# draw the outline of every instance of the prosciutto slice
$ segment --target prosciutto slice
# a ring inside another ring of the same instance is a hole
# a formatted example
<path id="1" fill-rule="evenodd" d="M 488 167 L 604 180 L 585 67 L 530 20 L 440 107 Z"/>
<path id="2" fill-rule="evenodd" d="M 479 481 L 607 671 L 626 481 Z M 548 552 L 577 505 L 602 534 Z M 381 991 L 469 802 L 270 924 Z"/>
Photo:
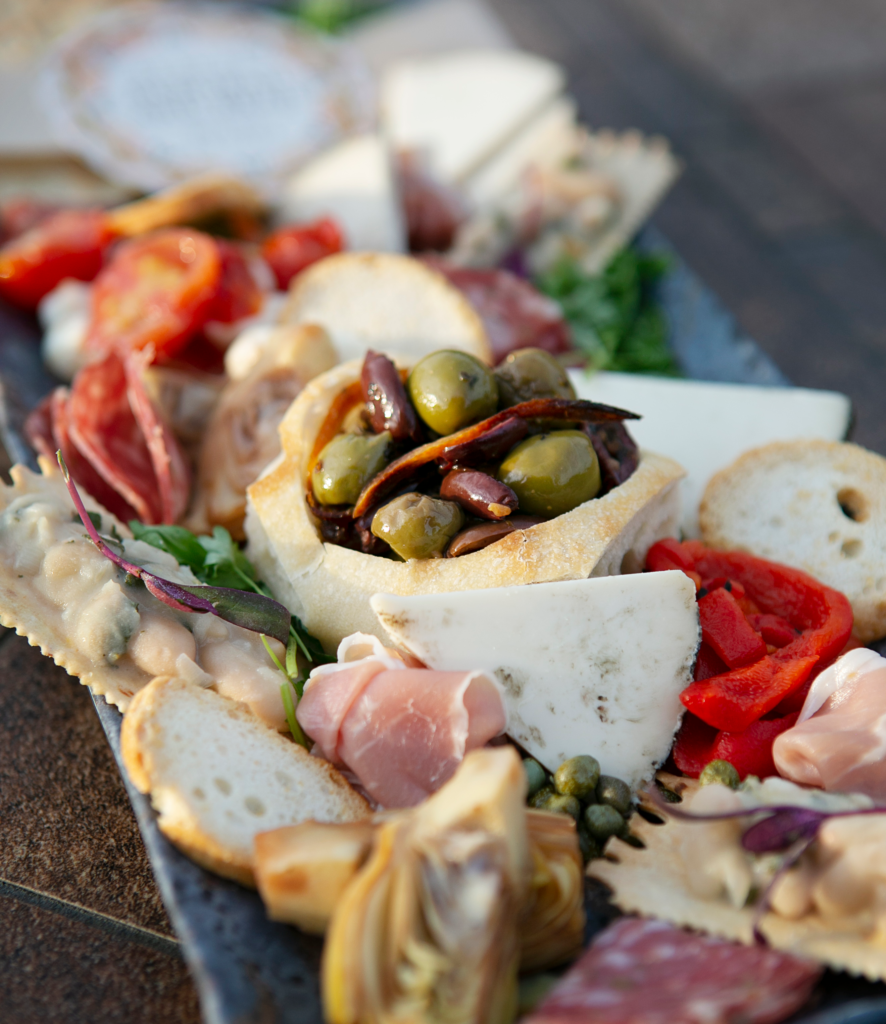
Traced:
<path id="1" fill-rule="evenodd" d="M 387 649 L 373 635 L 355 634 L 344 639 L 338 649 L 338 664 L 317 667 L 311 674 L 296 713 L 303 730 L 317 743 L 314 751 L 333 763 L 348 768 L 374 800 L 388 809 L 415 806 L 448 781 L 468 751 L 476 749 L 503 732 L 506 725 L 505 706 L 497 683 L 484 672 L 443 672 L 426 669 L 409 656 Z"/>
<path id="2" fill-rule="evenodd" d="M 817 676 L 810 689 L 796 724 L 776 738 L 773 747 L 774 764 L 781 775 L 799 784 L 833 790 L 863 793 L 878 801 L 886 801 L 886 659 L 867 649 L 859 648 L 844 655 Z"/>

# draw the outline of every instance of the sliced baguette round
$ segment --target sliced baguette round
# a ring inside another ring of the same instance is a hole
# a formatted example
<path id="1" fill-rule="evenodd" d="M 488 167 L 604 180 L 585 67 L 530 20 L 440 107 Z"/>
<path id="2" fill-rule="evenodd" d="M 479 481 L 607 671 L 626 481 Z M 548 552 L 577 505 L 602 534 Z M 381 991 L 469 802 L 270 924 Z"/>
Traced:
<path id="1" fill-rule="evenodd" d="M 715 548 L 743 550 L 764 558 L 799 568 L 846 595 L 853 607 L 855 635 L 865 644 L 886 635 L 886 459 L 853 444 L 811 440 L 776 442 L 747 452 L 711 479 L 701 501 L 699 518 L 702 540 Z"/>
<path id="2" fill-rule="evenodd" d="M 456 558 L 394 561 L 323 542 L 306 504 L 305 482 L 314 441 L 335 398 L 346 386 L 359 379 L 361 362 L 356 359 L 314 379 L 291 406 L 280 427 L 283 454 L 248 491 L 246 531 L 251 559 L 274 592 L 332 652 L 343 637 L 357 631 L 374 634 L 384 642 L 391 642 L 369 605 L 371 596 L 379 592 L 403 595 L 450 592 L 610 575 L 641 569 L 648 547 L 660 538 L 677 535 L 680 515 L 678 483 L 685 470 L 669 458 L 643 450 L 638 469 L 626 482 L 606 494 L 548 522 L 514 533 L 479 551 Z"/>
<path id="3" fill-rule="evenodd" d="M 123 761 L 131 780 L 139 791 L 150 794 L 161 831 L 189 857 L 217 874 L 253 887 L 253 839 L 259 832 L 312 820 L 323 822 L 352 822 L 370 815 L 369 805 L 328 762 L 310 755 L 304 748 L 266 726 L 244 706 L 178 677 L 158 677 L 135 696 L 123 721 L 121 739 Z"/>
<path id="4" fill-rule="evenodd" d="M 482 320 L 464 296 L 439 273 L 412 257 L 389 253 L 342 253 L 319 261 L 294 279 L 287 302 L 281 314 L 281 323 L 315 323 L 327 330 L 342 361 L 362 357 L 368 348 L 378 348 L 415 360 L 437 349 L 448 348 L 463 350 L 488 363 L 493 358 Z"/>

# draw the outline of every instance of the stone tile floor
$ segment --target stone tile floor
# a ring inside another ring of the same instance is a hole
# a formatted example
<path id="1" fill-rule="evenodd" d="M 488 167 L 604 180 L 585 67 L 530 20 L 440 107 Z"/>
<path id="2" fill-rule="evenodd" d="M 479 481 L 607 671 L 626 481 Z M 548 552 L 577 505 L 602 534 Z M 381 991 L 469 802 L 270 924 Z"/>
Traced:
<path id="1" fill-rule="evenodd" d="M 881 412 L 886 373 L 886 133 L 886 7 L 876 0 L 666 0 L 491 0 L 492 7 L 520 43 L 563 62 L 589 124 L 665 133 L 687 165 L 684 175 L 655 220 L 691 265 L 795 383 L 845 390 L 857 406 L 856 440 L 886 454 L 886 419 Z M 8 633 L 0 638 L 0 982 L 0 1019 L 6 1024 L 190 1023 L 200 1020 L 197 999 L 158 895 L 125 793 L 87 692 L 20 639 Z"/>

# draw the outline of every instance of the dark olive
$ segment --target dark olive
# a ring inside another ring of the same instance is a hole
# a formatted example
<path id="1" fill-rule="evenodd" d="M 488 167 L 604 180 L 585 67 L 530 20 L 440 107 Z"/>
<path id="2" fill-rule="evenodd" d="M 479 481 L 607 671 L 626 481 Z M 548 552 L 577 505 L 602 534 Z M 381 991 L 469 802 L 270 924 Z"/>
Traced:
<path id="1" fill-rule="evenodd" d="M 417 442 L 420 438 L 420 430 L 416 413 L 409 401 L 404 384 L 394 363 L 384 354 L 369 350 L 365 357 L 361 373 L 361 385 L 371 428 L 376 434 L 388 429 L 394 439 L 399 441 L 409 439 Z"/>
<path id="2" fill-rule="evenodd" d="M 463 526 L 465 517 L 458 504 L 414 492 L 410 492 L 396 498 L 379 509 L 374 515 L 371 526 L 372 534 L 389 544 L 395 553 L 405 560 L 435 557 L 441 557 L 449 541 Z"/>
<path id="3" fill-rule="evenodd" d="M 498 388 L 492 371 L 480 361 L 466 352 L 455 350 L 441 350 L 424 357 L 412 370 L 407 383 L 408 392 L 415 408 L 422 420 L 439 435 L 447 435 L 494 414 L 498 404 Z"/>
<path id="4" fill-rule="evenodd" d="M 561 764 L 554 775 L 554 784 L 557 791 L 562 794 L 573 796 L 582 801 L 586 802 L 593 799 L 596 786 L 600 777 L 600 765 L 596 759 L 588 755 L 580 755 L 571 758 Z"/>
<path id="5" fill-rule="evenodd" d="M 596 799 L 598 803 L 611 806 L 623 816 L 628 817 L 632 810 L 632 796 L 630 787 L 622 780 L 614 777 L 602 775 L 596 787 Z"/>
<path id="6" fill-rule="evenodd" d="M 518 506 L 517 497 L 510 488 L 480 470 L 460 467 L 450 471 L 441 483 L 440 496 L 446 499 L 456 501 L 468 513 L 483 519 L 496 521 L 510 515 Z"/>
<path id="7" fill-rule="evenodd" d="M 547 774 L 542 766 L 534 758 L 524 758 L 522 762 L 527 779 L 528 789 L 527 796 L 532 797 L 541 789 L 547 785 L 548 781 Z"/>
<path id="8" fill-rule="evenodd" d="M 604 804 L 592 804 L 584 810 L 583 821 L 591 837 L 601 846 L 612 836 L 623 836 L 626 832 L 626 823 L 624 818 L 611 806 Z"/>
<path id="9" fill-rule="evenodd" d="M 447 557 L 457 557 L 477 551 L 492 544 L 513 532 L 528 529 L 545 521 L 540 517 L 513 515 L 496 522 L 488 522 L 471 525 L 454 537 L 446 552 Z"/>
<path id="10" fill-rule="evenodd" d="M 497 478 L 516 492 L 522 512 L 551 518 L 570 511 L 596 496 L 600 488 L 601 480 L 599 463 L 591 441 L 585 434 L 577 430 L 562 430 L 554 433 L 537 435 L 526 439 L 516 446 L 501 463 Z"/>
<path id="11" fill-rule="evenodd" d="M 702 786 L 717 783 L 735 790 L 740 784 L 740 777 L 738 771 L 730 762 L 718 759 L 708 763 L 702 771 L 699 777 L 699 782 Z"/>
<path id="12" fill-rule="evenodd" d="M 321 505 L 354 504 L 363 488 L 387 463 L 392 440 L 391 434 L 387 431 L 376 435 L 338 434 L 322 450 L 310 477 L 314 496 Z"/>
<path id="13" fill-rule="evenodd" d="M 521 402 L 539 398 L 575 398 L 576 394 L 564 369 L 550 353 L 538 348 L 525 348 L 510 353 L 502 363 L 497 366 L 494 372 L 499 384 L 499 401 L 501 408 L 507 408 Z"/>

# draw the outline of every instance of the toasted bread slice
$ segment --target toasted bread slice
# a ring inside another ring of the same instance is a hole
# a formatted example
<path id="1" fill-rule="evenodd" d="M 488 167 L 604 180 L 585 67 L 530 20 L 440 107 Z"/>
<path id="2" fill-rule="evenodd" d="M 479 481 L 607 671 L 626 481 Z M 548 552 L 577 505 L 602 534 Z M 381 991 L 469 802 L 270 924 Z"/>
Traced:
<path id="1" fill-rule="evenodd" d="M 491 362 L 491 351 L 481 319 L 462 294 L 439 273 L 411 257 L 389 253 L 345 253 L 324 259 L 298 276 L 292 285 L 290 297 L 281 316 L 281 323 L 316 323 L 327 330 L 342 361 L 362 357 L 368 348 L 377 348 L 416 360 L 424 355 L 441 348 L 465 350 L 485 362 Z"/>
<path id="2" fill-rule="evenodd" d="M 853 444 L 810 440 L 779 442 L 751 450 L 713 477 L 704 492 L 699 515 L 702 540 L 716 548 L 744 550 L 761 557 L 799 568 L 846 595 L 852 605 L 855 620 L 854 633 L 865 644 L 886 635 L 886 459 Z"/>
<path id="3" fill-rule="evenodd" d="M 121 744 L 124 763 L 134 786 L 150 796 L 164 834 L 187 855 L 208 869 L 246 885 L 253 885 L 253 840 L 259 832 L 305 821 L 348 822 L 359 820 L 371 813 L 368 804 L 328 762 L 312 756 L 288 738 L 268 728 L 245 707 L 182 679 L 167 676 L 154 679 L 133 701 L 122 725 Z"/>

